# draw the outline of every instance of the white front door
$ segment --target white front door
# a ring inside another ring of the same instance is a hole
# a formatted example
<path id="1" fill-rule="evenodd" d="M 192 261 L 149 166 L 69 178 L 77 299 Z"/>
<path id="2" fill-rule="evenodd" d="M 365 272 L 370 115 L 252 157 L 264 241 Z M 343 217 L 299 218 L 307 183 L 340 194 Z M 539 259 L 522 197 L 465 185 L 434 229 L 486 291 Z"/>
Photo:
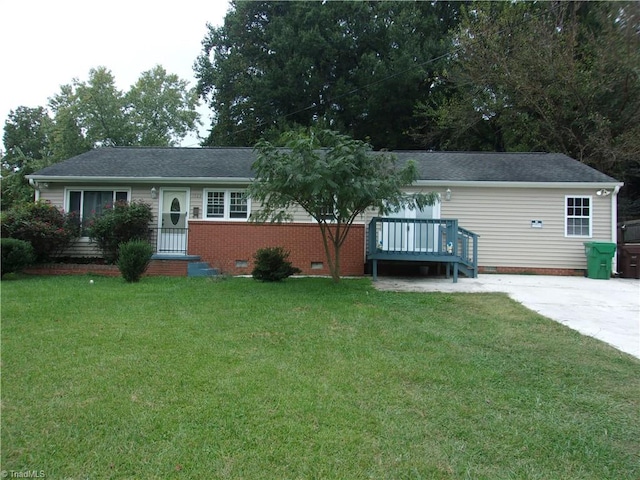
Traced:
<path id="1" fill-rule="evenodd" d="M 160 227 L 158 238 L 158 254 L 186 254 L 187 228 L 188 198 L 188 189 L 162 189 L 160 205 L 161 209 L 159 217 Z"/>

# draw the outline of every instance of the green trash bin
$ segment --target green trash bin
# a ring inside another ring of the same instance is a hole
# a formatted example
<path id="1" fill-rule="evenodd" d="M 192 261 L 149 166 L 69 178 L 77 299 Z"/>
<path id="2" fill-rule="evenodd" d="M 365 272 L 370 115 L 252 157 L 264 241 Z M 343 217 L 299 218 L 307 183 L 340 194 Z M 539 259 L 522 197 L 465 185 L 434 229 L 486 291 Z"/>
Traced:
<path id="1" fill-rule="evenodd" d="M 616 250 L 616 244 L 607 242 L 584 242 L 585 254 L 587 258 L 587 277 L 594 279 L 610 279 L 612 268 L 612 259 Z"/>

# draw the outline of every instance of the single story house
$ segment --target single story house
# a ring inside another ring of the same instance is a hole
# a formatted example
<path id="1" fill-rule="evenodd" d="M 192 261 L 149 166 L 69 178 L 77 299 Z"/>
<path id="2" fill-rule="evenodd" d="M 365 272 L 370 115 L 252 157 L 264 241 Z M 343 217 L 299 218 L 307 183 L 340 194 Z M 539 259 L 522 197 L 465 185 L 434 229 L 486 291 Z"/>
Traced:
<path id="1" fill-rule="evenodd" d="M 585 241 L 617 242 L 617 195 L 623 183 L 563 154 L 547 153 L 495 153 L 400 151 L 394 152 L 400 164 L 413 159 L 418 166 L 419 179 L 406 187 L 408 192 L 437 192 L 441 201 L 422 211 L 407 209 L 381 220 L 373 210 L 358 218 L 342 251 L 342 275 L 364 275 L 372 261 L 395 259 L 392 253 L 400 253 L 398 260 L 412 259 L 408 254 L 438 254 L 429 260 L 438 261 L 463 249 L 471 248 L 472 276 L 478 272 L 568 274 L 582 274 L 586 271 Z M 257 249 L 270 246 L 282 246 L 290 251 L 290 260 L 305 274 L 329 274 L 318 226 L 301 208 L 293 212 L 294 221 L 286 224 L 258 224 L 249 221 L 251 213 L 261 208 L 244 194 L 253 177 L 252 166 L 257 154 L 252 148 L 219 147 L 202 148 L 105 147 L 92 150 L 29 175 L 29 181 L 36 190 L 36 199 L 48 201 L 66 211 L 75 211 L 85 220 L 100 211 L 106 203 L 121 200 L 138 200 L 151 204 L 155 218 L 151 226 L 157 259 L 167 261 L 186 274 L 185 263 L 198 261 L 230 275 L 251 273 L 253 255 Z M 77 256 L 97 256 L 96 250 L 86 237 L 68 253 Z M 466 232 L 467 238 L 455 237 L 456 232 Z"/>

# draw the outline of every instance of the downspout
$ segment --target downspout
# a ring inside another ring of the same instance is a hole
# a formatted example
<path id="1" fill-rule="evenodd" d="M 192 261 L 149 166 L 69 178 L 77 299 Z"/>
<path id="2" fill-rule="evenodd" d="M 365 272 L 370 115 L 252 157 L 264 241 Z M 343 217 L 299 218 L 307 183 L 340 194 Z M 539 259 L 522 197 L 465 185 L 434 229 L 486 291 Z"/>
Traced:
<path id="1" fill-rule="evenodd" d="M 612 243 L 615 243 L 617 247 L 617 235 L 618 231 L 617 226 L 617 197 L 619 192 L 621 188 L 621 185 L 616 185 L 613 192 L 611 196 L 611 237 Z M 612 262 L 612 274 L 617 274 L 617 260 L 618 252 L 616 248 Z"/>
<path id="2" fill-rule="evenodd" d="M 35 190 L 35 200 L 36 202 L 40 200 L 40 192 L 38 184 L 34 179 L 30 178 L 28 182 L 31 187 Z"/>

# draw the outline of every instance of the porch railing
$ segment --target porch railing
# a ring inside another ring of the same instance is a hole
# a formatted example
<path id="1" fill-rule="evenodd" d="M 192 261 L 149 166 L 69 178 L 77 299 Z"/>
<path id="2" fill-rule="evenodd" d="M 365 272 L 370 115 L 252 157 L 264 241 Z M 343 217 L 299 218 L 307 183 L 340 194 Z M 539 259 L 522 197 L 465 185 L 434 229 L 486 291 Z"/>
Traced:
<path id="1" fill-rule="evenodd" d="M 155 254 L 165 254 L 184 255 L 187 253 L 188 237 L 188 228 L 151 228 L 149 231 L 149 243 L 153 246 Z"/>
<path id="2" fill-rule="evenodd" d="M 411 219 L 374 217 L 369 224 L 368 233 L 368 254 L 385 253 L 404 255 L 434 254 L 439 255 L 456 255 L 456 233 L 458 229 L 458 221 L 454 219 Z"/>
<path id="3" fill-rule="evenodd" d="M 388 260 L 442 262 L 454 267 L 454 282 L 457 278 L 458 268 L 469 277 L 477 278 L 478 235 L 466 229 L 459 227 L 457 219 L 414 219 L 375 217 L 369 223 L 367 235 L 367 260 L 373 260 L 374 272 L 377 268 L 377 260 Z"/>

